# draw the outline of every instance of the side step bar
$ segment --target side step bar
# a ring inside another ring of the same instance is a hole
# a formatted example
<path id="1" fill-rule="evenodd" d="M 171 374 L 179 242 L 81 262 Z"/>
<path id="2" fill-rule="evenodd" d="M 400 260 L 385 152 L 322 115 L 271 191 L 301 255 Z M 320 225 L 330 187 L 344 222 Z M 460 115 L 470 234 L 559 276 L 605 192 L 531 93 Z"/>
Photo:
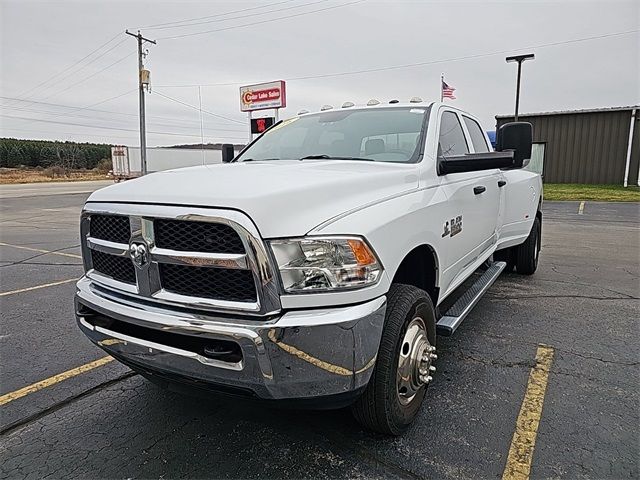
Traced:
<path id="1" fill-rule="evenodd" d="M 471 287 L 459 298 L 441 318 L 436 325 L 438 334 L 445 336 L 451 336 L 473 308 L 506 267 L 506 262 L 500 261 L 493 263 Z"/>

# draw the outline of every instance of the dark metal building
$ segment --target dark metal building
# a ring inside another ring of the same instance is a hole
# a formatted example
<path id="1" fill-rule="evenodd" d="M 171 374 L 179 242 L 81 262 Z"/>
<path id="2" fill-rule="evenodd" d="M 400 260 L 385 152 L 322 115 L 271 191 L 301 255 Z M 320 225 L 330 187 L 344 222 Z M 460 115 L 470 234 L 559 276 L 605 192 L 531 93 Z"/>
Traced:
<path id="1" fill-rule="evenodd" d="M 545 181 L 551 183 L 614 184 L 640 185 L 639 173 L 640 163 L 640 134 L 639 130 L 640 106 L 598 109 L 525 114 L 519 115 L 519 120 L 531 122 L 533 126 L 534 151 L 543 156 L 543 173 Z M 496 116 L 497 126 L 513 120 L 513 116 Z"/>

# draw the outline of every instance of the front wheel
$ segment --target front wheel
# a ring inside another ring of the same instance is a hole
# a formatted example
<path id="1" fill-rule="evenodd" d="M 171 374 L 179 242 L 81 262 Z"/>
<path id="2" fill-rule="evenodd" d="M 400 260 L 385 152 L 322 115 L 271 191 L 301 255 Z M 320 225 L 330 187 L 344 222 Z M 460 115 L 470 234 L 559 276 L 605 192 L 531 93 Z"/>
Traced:
<path id="1" fill-rule="evenodd" d="M 357 421 L 370 430 L 391 435 L 400 435 L 408 428 L 418 413 L 424 398 L 426 388 L 432 379 L 431 375 L 435 370 L 433 363 L 437 358 L 435 351 L 435 311 L 430 297 L 426 292 L 413 286 L 401 284 L 393 284 L 388 294 L 385 324 L 375 367 L 368 385 L 365 391 L 352 407 L 352 411 Z"/>

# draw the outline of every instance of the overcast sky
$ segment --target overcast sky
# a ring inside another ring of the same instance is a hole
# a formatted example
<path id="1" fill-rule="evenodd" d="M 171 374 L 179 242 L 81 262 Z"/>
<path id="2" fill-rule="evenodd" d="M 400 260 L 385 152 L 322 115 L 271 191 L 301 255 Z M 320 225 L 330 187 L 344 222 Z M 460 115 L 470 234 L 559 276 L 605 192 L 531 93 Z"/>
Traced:
<path id="1" fill-rule="evenodd" d="M 124 34 L 125 28 L 142 30 L 143 35 L 159 41 L 150 46 L 146 64 L 152 73 L 152 93 L 147 97 L 148 145 L 200 143 L 200 112 L 158 95 L 163 94 L 187 104 L 198 105 L 198 85 L 202 85 L 202 109 L 234 121 L 204 114 L 205 142 L 247 141 L 247 116 L 239 111 L 239 85 L 281 79 L 287 81 L 288 105 L 280 117 L 294 116 L 300 109 L 318 110 L 322 104 L 365 103 L 369 98 L 407 100 L 416 94 L 429 101 L 438 100 L 440 72 L 457 92 L 453 104 L 480 117 L 486 129 L 494 129 L 494 115 L 513 113 L 516 65 L 504 63 L 505 54 L 535 53 L 536 60 L 524 63 L 520 112 L 531 112 L 620 106 L 640 103 L 639 61 L 640 57 L 640 1 L 453 1 L 302 0 L 226 1 L 0 1 L 0 106 L 0 137 L 73 140 L 138 145 L 136 40 Z M 186 26 L 149 27 L 189 19 Z M 211 30 L 216 32 L 171 39 L 167 37 Z M 82 59 L 112 38 L 103 48 Z M 575 41 L 598 36 L 604 38 Z"/>

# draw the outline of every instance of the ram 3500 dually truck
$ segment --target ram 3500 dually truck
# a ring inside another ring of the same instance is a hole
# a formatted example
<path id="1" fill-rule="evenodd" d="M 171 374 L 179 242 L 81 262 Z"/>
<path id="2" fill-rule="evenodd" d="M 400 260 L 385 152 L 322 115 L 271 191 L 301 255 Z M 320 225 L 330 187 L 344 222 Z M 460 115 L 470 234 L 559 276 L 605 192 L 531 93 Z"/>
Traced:
<path id="1" fill-rule="evenodd" d="M 436 333 L 451 334 L 505 267 L 529 275 L 536 270 L 540 247 L 542 187 L 541 176 L 523 169 L 531 150 L 531 124 L 513 122 L 500 127 L 495 152 L 476 118 L 449 105 L 412 100 L 408 103 L 370 101 L 366 106 L 345 105 L 300 115 L 277 123 L 232 159 L 232 149 L 224 149 L 224 164 L 164 171 L 99 190 L 90 196 L 81 214 L 81 237 L 85 274 L 78 283 L 75 302 L 78 325 L 91 340 L 119 361 L 157 382 L 175 388 L 192 387 L 265 400 L 324 408 L 350 405 L 357 420 L 372 430 L 394 435 L 402 434 L 416 416 L 435 371 Z M 465 292 L 444 312 L 443 300 Z"/>

